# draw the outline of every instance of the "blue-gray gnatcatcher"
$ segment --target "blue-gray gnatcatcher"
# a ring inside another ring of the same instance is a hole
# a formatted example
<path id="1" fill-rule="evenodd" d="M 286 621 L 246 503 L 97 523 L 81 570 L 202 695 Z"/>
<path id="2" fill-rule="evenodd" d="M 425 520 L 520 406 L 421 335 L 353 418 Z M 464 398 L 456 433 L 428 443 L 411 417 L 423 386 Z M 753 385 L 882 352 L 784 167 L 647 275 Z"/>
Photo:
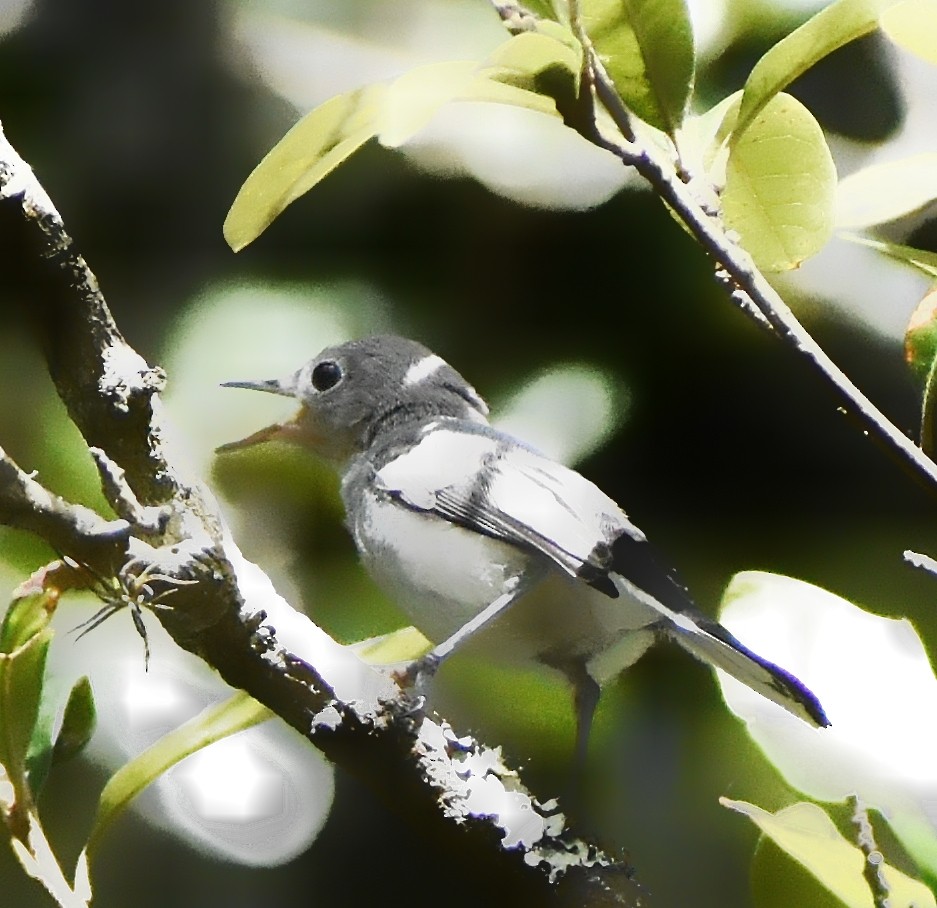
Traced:
<path id="1" fill-rule="evenodd" d="M 642 532 L 613 500 L 587 479 L 488 424 L 486 404 L 460 374 L 424 346 L 399 336 L 378 336 L 327 348 L 288 379 L 227 382 L 226 386 L 266 391 L 295 398 L 302 408 L 293 419 L 266 428 L 219 450 L 233 449 L 275 438 L 292 440 L 333 461 L 342 473 L 342 494 L 349 528 L 367 569 L 443 656 L 483 626 L 486 644 L 514 658 L 538 661 L 561 671 L 572 682 L 576 694 L 579 754 L 584 752 L 600 686 L 636 660 L 657 638 L 668 637 L 702 660 L 722 670 L 814 726 L 830 724 L 817 698 L 794 676 L 749 650 L 721 625 L 698 611 L 673 572 L 661 564 Z M 559 585 L 569 588 L 544 597 L 542 590 Z"/>

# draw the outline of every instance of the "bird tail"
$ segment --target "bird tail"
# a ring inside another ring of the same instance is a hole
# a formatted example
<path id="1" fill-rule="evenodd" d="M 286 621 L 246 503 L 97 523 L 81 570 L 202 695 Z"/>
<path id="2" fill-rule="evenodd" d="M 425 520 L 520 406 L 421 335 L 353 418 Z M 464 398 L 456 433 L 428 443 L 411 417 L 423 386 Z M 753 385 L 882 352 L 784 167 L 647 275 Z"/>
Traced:
<path id="1" fill-rule="evenodd" d="M 667 622 L 666 631 L 668 635 L 690 653 L 705 662 L 723 670 L 753 690 L 776 703 L 794 715 L 818 727 L 826 727 L 831 724 L 817 697 L 798 679 L 786 670 L 759 656 L 745 646 L 720 624 L 700 614 L 691 617 L 684 612 L 679 623 Z"/>
<path id="2" fill-rule="evenodd" d="M 673 571 L 664 569 L 642 534 L 636 529 L 632 532 L 623 532 L 612 542 L 611 553 L 613 571 L 608 575 L 616 591 L 631 595 L 643 602 L 662 618 L 656 626 L 690 653 L 705 662 L 723 670 L 747 686 L 814 726 L 827 727 L 830 723 L 818 699 L 802 682 L 787 671 L 754 653 L 738 640 L 724 627 L 698 610 Z"/>

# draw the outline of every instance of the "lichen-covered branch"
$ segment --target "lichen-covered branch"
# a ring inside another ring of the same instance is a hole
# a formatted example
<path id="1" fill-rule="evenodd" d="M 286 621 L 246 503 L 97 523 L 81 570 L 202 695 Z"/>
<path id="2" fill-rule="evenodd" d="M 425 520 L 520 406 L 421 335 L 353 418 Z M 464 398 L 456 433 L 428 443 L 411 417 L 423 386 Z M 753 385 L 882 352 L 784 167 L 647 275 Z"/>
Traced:
<path id="1" fill-rule="evenodd" d="M 171 607 L 153 611 L 177 643 L 213 666 L 228 683 L 249 693 L 306 736 L 330 758 L 366 781 L 381 797 L 420 824 L 429 836 L 458 836 L 458 847 L 482 874 L 500 873 L 529 905 L 559 898 L 562 904 L 629 905 L 642 902 L 625 866 L 571 834 L 555 802 L 539 803 L 495 751 L 432 720 L 386 674 L 366 665 L 287 604 L 263 572 L 241 556 L 208 489 L 184 474 L 172 456 L 160 417 L 163 371 L 147 364 L 120 334 L 92 272 L 75 247 L 47 194 L 0 130 L 0 238 L 20 286 L 30 290 L 24 312 L 36 329 L 59 395 L 86 440 L 102 479 L 102 489 L 119 519 L 109 520 L 55 496 L 0 451 L 0 522 L 31 531 L 99 576 L 148 580 L 134 585 L 134 596 L 149 586 L 157 597 L 172 587 Z"/>
<path id="2" fill-rule="evenodd" d="M 130 532 L 130 526 L 123 520 L 107 521 L 89 508 L 69 503 L 47 490 L 31 476 L 20 469 L 0 447 L 0 523 L 37 534 L 58 551 L 70 550 L 83 560 L 95 560 L 104 549 L 109 551 L 123 547 Z"/>

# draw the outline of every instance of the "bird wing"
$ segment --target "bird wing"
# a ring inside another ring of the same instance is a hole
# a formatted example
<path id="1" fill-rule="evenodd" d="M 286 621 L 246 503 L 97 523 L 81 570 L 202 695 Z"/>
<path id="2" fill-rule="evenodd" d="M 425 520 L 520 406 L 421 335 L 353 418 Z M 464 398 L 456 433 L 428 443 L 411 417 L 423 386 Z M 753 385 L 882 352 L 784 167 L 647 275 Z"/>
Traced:
<path id="1" fill-rule="evenodd" d="M 830 724 L 816 697 L 794 676 L 748 649 L 721 625 L 698 610 L 673 570 L 664 565 L 644 536 L 613 500 L 583 476 L 490 427 L 448 419 L 428 428 L 416 443 L 388 461 L 376 474 L 377 485 L 408 507 L 432 513 L 469 529 L 537 550 L 563 570 L 611 596 L 624 595 L 644 603 L 660 616 L 657 627 L 697 658 L 723 670 L 809 723 L 822 726 Z"/>
<path id="2" fill-rule="evenodd" d="M 450 421 L 427 432 L 416 442 L 377 471 L 376 484 L 406 506 L 432 513 L 470 529 L 541 552 L 569 574 L 597 584 L 610 595 L 618 595 L 607 574 L 611 565 L 611 543 L 623 530 L 644 539 L 612 499 L 579 474 L 547 458 L 506 435 L 484 426 Z"/>

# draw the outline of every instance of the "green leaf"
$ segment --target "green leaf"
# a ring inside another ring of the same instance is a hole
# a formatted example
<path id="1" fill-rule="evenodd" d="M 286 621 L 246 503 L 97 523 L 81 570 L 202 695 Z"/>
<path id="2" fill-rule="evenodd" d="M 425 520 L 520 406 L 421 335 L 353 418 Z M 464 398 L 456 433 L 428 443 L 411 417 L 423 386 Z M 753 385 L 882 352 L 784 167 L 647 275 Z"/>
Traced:
<path id="1" fill-rule="evenodd" d="M 53 754 L 53 763 L 65 762 L 79 753 L 88 743 L 96 727 L 97 713 L 90 680 L 86 676 L 79 679 L 72 688 L 66 703 L 60 728 L 55 740 Z"/>
<path id="2" fill-rule="evenodd" d="M 776 272 L 795 268 L 822 248 L 832 234 L 836 177 L 834 164 L 821 129 L 807 108 L 791 96 L 781 93 L 768 103 L 729 152 L 722 201 L 723 214 L 728 227 L 738 233 L 742 244 L 763 270 Z"/>
<path id="3" fill-rule="evenodd" d="M 725 163 L 728 155 L 728 151 L 725 140 L 736 118 L 741 95 L 741 90 L 730 95 L 711 108 L 699 114 L 689 116 L 685 121 L 680 137 L 680 145 L 681 157 L 690 173 L 708 173 L 714 186 L 723 186 L 725 181 Z"/>
<path id="4" fill-rule="evenodd" d="M 432 643 L 414 627 L 408 626 L 381 636 L 369 638 L 351 645 L 351 648 L 362 661 L 372 665 L 386 665 L 411 661 L 423 655 L 432 647 Z"/>
<path id="5" fill-rule="evenodd" d="M 396 148 L 403 144 L 424 128 L 443 105 L 456 100 L 492 102 L 530 109 L 549 115 L 558 116 L 553 100 L 536 92 L 504 82 L 504 67 L 486 68 L 473 61 L 450 61 L 418 67 L 406 73 L 389 86 L 383 98 L 377 129 L 379 141 L 386 147 Z"/>
<path id="6" fill-rule="evenodd" d="M 868 167 L 851 174 L 840 182 L 837 192 L 836 228 L 861 229 L 893 220 L 915 212 L 937 200 L 937 153 L 929 152 L 906 158 Z"/>
<path id="7" fill-rule="evenodd" d="M 937 291 L 931 290 L 918 305 L 911 316 L 905 335 L 905 359 L 911 369 L 924 383 L 920 440 L 925 453 L 932 457 L 937 445 Z"/>
<path id="8" fill-rule="evenodd" d="M 16 801 L 22 806 L 32 801 L 28 775 L 28 757 L 37 728 L 45 679 L 45 666 L 52 633 L 49 622 L 59 591 L 28 592 L 12 602 L 0 627 L 0 763 L 13 787 Z"/>
<path id="9" fill-rule="evenodd" d="M 847 233 L 842 233 L 841 238 L 860 245 L 864 245 L 876 250 L 896 260 L 909 265 L 929 277 L 937 279 L 937 253 L 918 249 L 910 246 L 882 241 L 859 235 Z"/>
<path id="10" fill-rule="evenodd" d="M 694 78 L 694 46 L 692 28 L 685 0 L 580 0 L 581 22 L 624 102 L 641 119 L 673 136 L 683 120 Z"/>
<path id="11" fill-rule="evenodd" d="M 10 654 L 27 643 L 47 627 L 58 600 L 59 593 L 57 589 L 46 590 L 42 588 L 24 584 L 18 591 L 6 612 L 0 625 L 0 654 Z"/>
<path id="12" fill-rule="evenodd" d="M 257 238 L 286 207 L 317 184 L 369 140 L 375 137 L 386 147 L 399 147 L 424 127 L 443 104 L 456 100 L 495 102 L 529 109 L 558 117 L 552 98 L 523 86 L 536 86 L 548 72 L 561 71 L 573 85 L 579 74 L 577 51 L 569 45 L 567 30 L 554 23 L 542 33 L 524 33 L 506 41 L 493 55 L 491 62 L 452 61 L 416 67 L 388 85 L 377 84 L 334 97 L 301 119 L 255 168 L 241 188 L 224 222 L 224 237 L 236 252 Z"/>
<path id="13" fill-rule="evenodd" d="M 549 0 L 528 0 L 522 5 L 535 14 L 547 20 L 558 19 L 554 7 L 554 3 Z"/>
<path id="14" fill-rule="evenodd" d="M 554 22 L 544 22 L 542 30 L 518 34 L 497 48 L 485 62 L 484 74 L 489 78 L 543 93 L 555 98 L 566 97 L 572 100 L 578 94 L 582 64 L 582 47 L 569 30 Z"/>
<path id="15" fill-rule="evenodd" d="M 920 437 L 920 442 L 922 449 L 927 456 L 933 458 L 937 449 L 937 357 L 931 361 L 926 378 L 922 406 Z"/>
<path id="16" fill-rule="evenodd" d="M 937 65 L 937 0 L 903 0 L 884 12 L 881 18 L 881 26 L 886 35 L 895 43 L 928 62 Z"/>
<path id="17" fill-rule="evenodd" d="M 257 238 L 288 205 L 318 183 L 377 133 L 377 119 L 386 86 L 374 85 L 334 97 L 315 109 L 298 122 L 261 161 L 243 184 L 225 220 L 223 230 L 225 239 L 234 251 L 238 251 Z"/>
<path id="18" fill-rule="evenodd" d="M 145 751 L 119 769 L 108 781 L 101 793 L 97 811 L 87 845 L 87 853 L 92 856 L 103 835 L 113 822 L 143 789 L 167 770 L 191 754 L 219 740 L 272 718 L 274 714 L 244 692 L 238 692 L 224 702 L 209 707 L 195 717 L 161 738 Z"/>
<path id="19" fill-rule="evenodd" d="M 933 364 L 937 356 L 937 291 L 931 290 L 915 309 L 909 321 L 905 336 L 905 360 L 919 378 L 925 379 L 932 370 Z"/>
<path id="20" fill-rule="evenodd" d="M 737 142 L 769 102 L 792 82 L 820 60 L 842 46 L 873 31 L 877 26 L 881 12 L 899 0 L 835 0 L 775 45 L 756 63 L 745 84 L 742 102 L 732 141 Z"/>
<path id="21" fill-rule="evenodd" d="M 555 23 L 544 23 L 544 26 L 552 26 L 550 35 L 544 31 L 520 33 L 495 49 L 485 62 L 485 66 L 492 68 L 502 67 L 512 74 L 532 80 L 544 70 L 559 66 L 578 78 L 582 65 L 582 49 L 570 31 Z"/>
<path id="22" fill-rule="evenodd" d="M 817 805 L 805 802 L 796 804 L 772 814 L 750 803 L 720 798 L 723 805 L 747 816 L 777 845 L 815 876 L 818 881 L 849 908 L 871 908 L 872 900 L 868 884 L 863 875 L 864 856 L 858 848 L 843 837 L 826 813 Z M 893 867 L 883 863 L 881 869 L 889 889 L 891 903 L 895 905 L 913 905 L 917 908 L 937 907 L 933 893 L 927 887 Z"/>

